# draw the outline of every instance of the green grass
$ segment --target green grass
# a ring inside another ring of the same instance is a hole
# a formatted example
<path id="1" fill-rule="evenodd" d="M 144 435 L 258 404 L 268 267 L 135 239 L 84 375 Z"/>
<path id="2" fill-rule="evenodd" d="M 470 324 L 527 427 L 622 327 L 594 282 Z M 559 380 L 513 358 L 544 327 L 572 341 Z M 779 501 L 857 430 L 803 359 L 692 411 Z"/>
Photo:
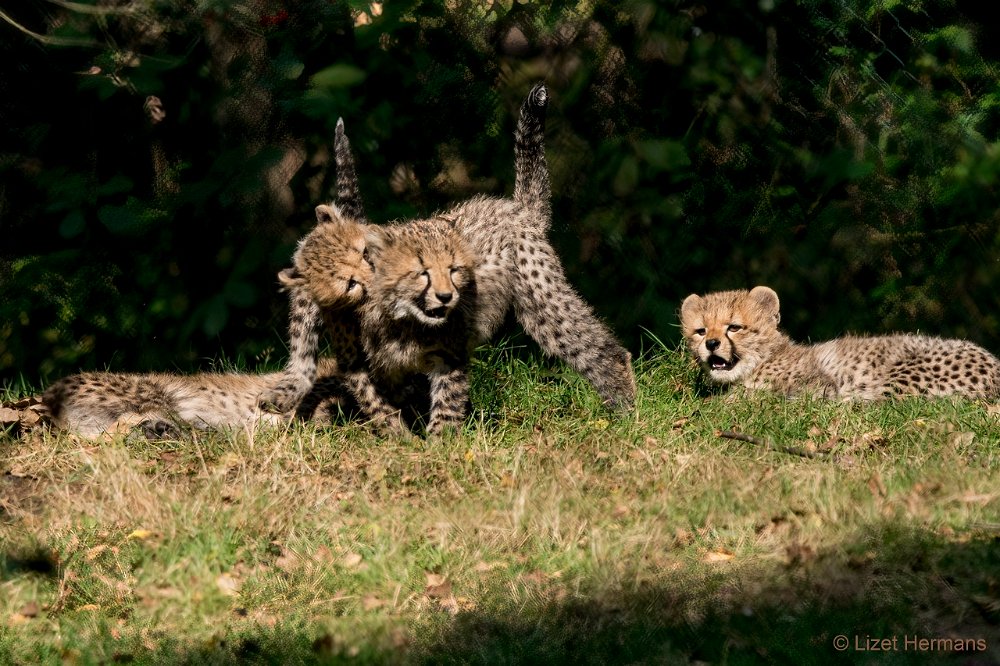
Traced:
<path id="1" fill-rule="evenodd" d="M 962 663 L 971 655 L 953 650 L 904 650 L 906 638 L 984 640 L 975 664 L 1000 660 L 1000 423 L 991 405 L 953 400 L 851 404 L 712 393 L 685 356 L 667 349 L 639 361 L 640 400 L 635 415 L 610 416 L 585 381 L 555 362 L 526 360 L 502 347 L 480 352 L 474 371 L 474 413 L 465 432 L 440 442 L 379 440 L 356 425 L 324 429 L 299 424 L 286 432 L 199 436 L 190 441 L 150 443 L 130 438 L 95 444 L 40 431 L 0 440 L 0 663 L 551 663 L 822 663 L 839 660 Z M 858 652 L 868 638 L 897 638 L 895 652 Z M 754 442 L 719 437 L 719 430 L 749 434 Z M 831 646 L 838 634 L 852 642 L 846 653 Z"/>

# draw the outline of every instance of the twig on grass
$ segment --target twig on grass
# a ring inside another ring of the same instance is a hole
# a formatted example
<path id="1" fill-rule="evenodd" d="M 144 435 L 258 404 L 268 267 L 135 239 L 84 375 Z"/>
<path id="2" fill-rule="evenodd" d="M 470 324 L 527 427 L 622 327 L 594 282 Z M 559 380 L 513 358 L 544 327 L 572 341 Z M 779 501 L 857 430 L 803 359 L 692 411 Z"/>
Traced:
<path id="1" fill-rule="evenodd" d="M 762 439 L 740 432 L 729 430 L 715 430 L 715 436 L 721 438 L 732 439 L 762 446 L 775 451 L 803 457 L 813 459 L 820 457 L 817 453 L 798 446 L 777 445 L 767 440 Z"/>

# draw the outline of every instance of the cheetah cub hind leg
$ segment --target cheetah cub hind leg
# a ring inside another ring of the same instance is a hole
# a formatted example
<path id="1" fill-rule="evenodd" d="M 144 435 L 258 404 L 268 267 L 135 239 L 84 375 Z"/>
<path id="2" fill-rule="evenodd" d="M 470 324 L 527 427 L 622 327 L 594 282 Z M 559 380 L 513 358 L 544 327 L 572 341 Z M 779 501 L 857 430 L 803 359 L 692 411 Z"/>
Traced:
<path id="1" fill-rule="evenodd" d="M 521 254 L 525 261 L 519 262 L 515 296 L 515 313 L 518 321 L 547 354 L 559 357 L 591 383 L 609 409 L 628 412 L 634 408 L 637 392 L 630 354 L 621 344 L 607 326 L 598 319 L 591 308 L 576 292 L 567 280 L 554 250 L 545 238 L 537 236 L 524 240 L 531 245 L 530 252 Z"/>

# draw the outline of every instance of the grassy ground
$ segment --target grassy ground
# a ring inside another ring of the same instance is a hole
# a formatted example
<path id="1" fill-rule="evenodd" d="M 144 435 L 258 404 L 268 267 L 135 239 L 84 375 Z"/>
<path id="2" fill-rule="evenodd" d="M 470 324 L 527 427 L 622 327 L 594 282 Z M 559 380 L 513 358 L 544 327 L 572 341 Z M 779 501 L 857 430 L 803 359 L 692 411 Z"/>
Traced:
<path id="1" fill-rule="evenodd" d="M 475 415 L 465 433 L 443 442 L 377 440 L 357 426 L 198 437 L 190 441 L 155 443 L 123 439 L 94 445 L 42 432 L 0 440 L 0 663 L 325 663 L 704 662 L 721 663 L 862 661 L 995 663 L 1000 659 L 1000 421 L 988 404 L 913 400 L 872 405 L 787 401 L 759 394 L 737 400 L 706 394 L 686 357 L 668 350 L 639 362 L 640 402 L 634 416 L 609 417 L 585 382 L 560 366 L 519 360 L 501 350 L 485 350 L 475 366 Z"/>

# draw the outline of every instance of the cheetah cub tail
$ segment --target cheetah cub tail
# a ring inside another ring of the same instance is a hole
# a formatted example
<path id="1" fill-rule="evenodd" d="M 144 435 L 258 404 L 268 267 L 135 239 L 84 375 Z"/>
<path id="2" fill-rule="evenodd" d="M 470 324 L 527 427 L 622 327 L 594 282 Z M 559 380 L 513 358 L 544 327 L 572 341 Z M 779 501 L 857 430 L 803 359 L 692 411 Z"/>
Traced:
<path id="1" fill-rule="evenodd" d="M 522 104 L 519 118 L 515 132 L 515 177 L 514 200 L 527 205 L 535 205 L 548 208 L 551 197 L 549 175 L 544 149 L 545 127 L 545 118 L 549 95 L 545 83 L 538 83 L 529 92 Z"/>
<path id="2" fill-rule="evenodd" d="M 350 142 L 346 134 L 343 118 L 338 118 L 335 131 L 334 148 L 336 171 L 336 202 L 343 214 L 361 222 L 365 221 L 365 213 Z"/>

